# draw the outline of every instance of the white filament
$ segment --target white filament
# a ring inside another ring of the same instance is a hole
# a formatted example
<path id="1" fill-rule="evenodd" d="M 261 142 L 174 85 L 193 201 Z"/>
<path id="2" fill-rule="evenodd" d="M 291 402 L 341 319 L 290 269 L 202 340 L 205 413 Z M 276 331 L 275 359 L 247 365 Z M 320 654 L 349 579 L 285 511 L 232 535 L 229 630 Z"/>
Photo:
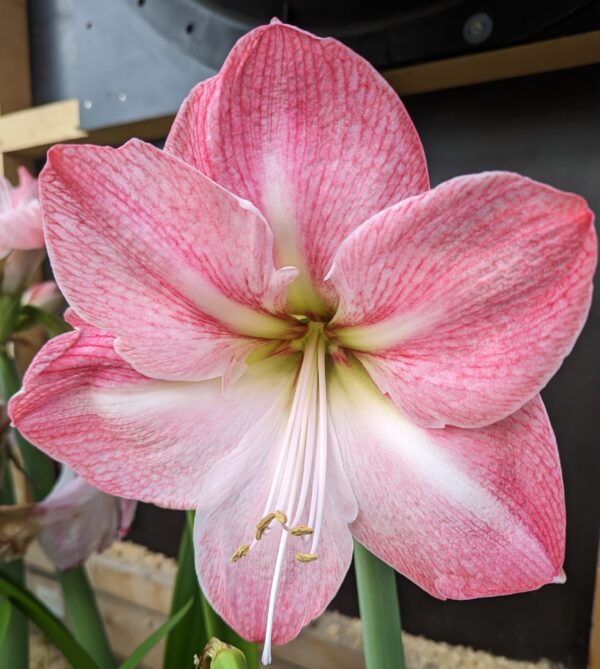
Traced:
<path id="1" fill-rule="evenodd" d="M 310 553 L 316 553 L 322 523 L 325 495 L 325 482 L 327 467 L 327 440 L 328 430 L 325 359 L 327 343 L 320 329 L 309 333 L 286 427 L 280 446 L 275 473 L 263 515 L 280 509 L 286 514 L 289 525 L 284 529 L 289 529 L 300 523 L 304 516 L 307 525 L 314 529 Z M 269 598 L 266 632 L 262 660 L 265 665 L 271 663 L 271 642 L 276 600 L 289 533 L 282 529 Z M 309 513 L 304 514 L 309 491 L 311 496 Z M 256 539 L 251 547 L 256 546 Z"/>

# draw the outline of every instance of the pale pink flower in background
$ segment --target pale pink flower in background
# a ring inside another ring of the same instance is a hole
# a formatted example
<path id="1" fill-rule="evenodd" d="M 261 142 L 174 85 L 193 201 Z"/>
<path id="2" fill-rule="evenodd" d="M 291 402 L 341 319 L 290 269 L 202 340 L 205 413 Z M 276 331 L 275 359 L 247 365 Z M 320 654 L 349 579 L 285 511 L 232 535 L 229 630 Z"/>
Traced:
<path id="1" fill-rule="evenodd" d="M 58 312 L 64 303 L 64 299 L 58 287 L 54 281 L 45 281 L 34 284 L 23 293 L 21 300 L 22 304 L 36 307 L 47 313 L 54 314 Z"/>
<path id="2" fill-rule="evenodd" d="M 88 483 L 65 465 L 56 483 L 49 495 L 41 503 L 0 507 L 0 553 L 5 560 L 22 556 L 33 539 L 37 538 L 45 552 L 56 568 L 63 571 L 83 564 L 92 553 L 101 552 L 126 535 L 135 515 L 136 502 L 115 497 L 102 492 Z"/>
<path id="3" fill-rule="evenodd" d="M 0 176 L 0 259 L 5 257 L 13 250 L 28 250 L 44 248 L 44 241 L 39 202 L 37 180 L 30 175 L 26 168 L 20 167 L 18 171 L 20 185 L 13 187 L 6 178 Z"/>
<path id="4" fill-rule="evenodd" d="M 592 215 L 583 199 L 512 173 L 494 172 L 456 178 L 430 190 L 421 142 L 400 100 L 370 65 L 341 44 L 278 23 L 252 31 L 235 46 L 219 74 L 194 89 L 181 108 L 163 152 L 137 140 L 116 149 L 78 145 L 52 148 L 40 182 L 46 239 L 57 282 L 75 311 L 69 318 L 76 329 L 49 342 L 38 355 L 10 407 L 11 418 L 27 438 L 105 491 L 170 507 L 197 509 L 195 534 L 198 580 L 216 610 L 247 639 L 265 640 L 264 661 L 269 662 L 271 642 L 285 643 L 329 604 L 350 565 L 353 537 L 435 597 L 461 599 L 531 590 L 563 579 L 565 513 L 560 467 L 554 436 L 538 393 L 571 349 L 588 312 L 596 253 Z"/>

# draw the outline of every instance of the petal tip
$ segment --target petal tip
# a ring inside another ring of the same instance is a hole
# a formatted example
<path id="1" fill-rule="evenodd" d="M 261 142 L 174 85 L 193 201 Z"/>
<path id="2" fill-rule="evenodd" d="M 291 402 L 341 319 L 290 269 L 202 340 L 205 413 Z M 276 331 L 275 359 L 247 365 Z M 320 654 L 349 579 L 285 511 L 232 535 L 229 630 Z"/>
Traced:
<path id="1" fill-rule="evenodd" d="M 562 568 L 559 573 L 552 580 L 552 584 L 562 584 L 566 583 L 567 578 L 566 573 Z"/>

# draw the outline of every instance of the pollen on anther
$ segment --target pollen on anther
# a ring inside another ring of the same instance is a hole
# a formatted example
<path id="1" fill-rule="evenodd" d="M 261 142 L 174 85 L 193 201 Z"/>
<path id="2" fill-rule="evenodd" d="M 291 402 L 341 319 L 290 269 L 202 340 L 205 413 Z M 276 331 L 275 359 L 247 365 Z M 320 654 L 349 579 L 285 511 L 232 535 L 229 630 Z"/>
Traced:
<path id="1" fill-rule="evenodd" d="M 278 521 L 278 522 L 282 524 L 286 524 L 288 519 L 286 514 L 283 511 L 277 510 L 274 515 L 274 519 Z"/>
<path id="2" fill-rule="evenodd" d="M 311 562 L 316 560 L 318 556 L 316 554 L 312 553 L 297 553 L 295 557 L 299 562 L 306 563 Z"/>
<path id="3" fill-rule="evenodd" d="M 261 540 L 265 532 L 273 521 L 275 520 L 283 525 L 287 524 L 287 515 L 283 511 L 277 510 L 266 515 L 257 523 L 256 528 L 256 532 L 255 536 L 257 541 Z"/>
<path id="4" fill-rule="evenodd" d="M 259 541 L 262 537 L 265 531 L 273 520 L 275 519 L 275 513 L 271 512 L 261 519 L 256 525 L 256 540 Z"/>
<path id="5" fill-rule="evenodd" d="M 243 544 L 236 549 L 230 560 L 233 564 L 243 557 L 249 553 L 250 547 L 248 544 Z"/>
<path id="6" fill-rule="evenodd" d="M 314 530 L 309 526 L 304 524 L 300 524 L 290 529 L 290 534 L 294 536 L 305 536 L 313 534 Z"/>

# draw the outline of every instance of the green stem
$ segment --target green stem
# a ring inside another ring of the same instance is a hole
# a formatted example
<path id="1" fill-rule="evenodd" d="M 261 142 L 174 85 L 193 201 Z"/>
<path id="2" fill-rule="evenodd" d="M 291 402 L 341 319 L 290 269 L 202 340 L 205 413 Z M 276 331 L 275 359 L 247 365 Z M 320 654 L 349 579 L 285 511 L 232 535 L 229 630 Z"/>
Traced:
<path id="1" fill-rule="evenodd" d="M 96 601 L 84 567 L 78 567 L 65 571 L 57 571 L 57 578 L 62 588 L 66 611 L 69 622 L 75 637 L 94 659 L 98 665 L 99 669 L 115 669 L 115 662 Z"/>
<path id="2" fill-rule="evenodd" d="M 28 669 L 29 663 L 28 622 L 26 616 L 13 606 L 8 629 L 3 642 L 0 646 L 0 667 L 9 667 L 13 669 Z M 8 464 L 5 460 L 2 464 L 4 468 L 3 484 L 0 490 L 0 504 L 14 504 L 15 500 L 13 486 Z M 20 559 L 6 563 L 0 564 L 0 570 L 12 577 L 20 584 L 24 584 L 24 565 Z"/>
<path id="3" fill-rule="evenodd" d="M 32 496 L 35 501 L 39 501 L 48 495 L 55 482 L 55 468 L 52 460 L 16 432 L 16 440 L 19 447 L 31 488 Z M 0 386 L 3 398 L 7 402 L 20 388 L 20 381 L 15 362 L 4 350 L 0 350 Z"/>
<path id="4" fill-rule="evenodd" d="M 394 570 L 376 557 L 360 544 L 355 541 L 354 552 L 354 561 L 358 592 L 359 606 L 363 629 L 364 650 L 367 669 L 405 669 L 399 605 Z"/>

